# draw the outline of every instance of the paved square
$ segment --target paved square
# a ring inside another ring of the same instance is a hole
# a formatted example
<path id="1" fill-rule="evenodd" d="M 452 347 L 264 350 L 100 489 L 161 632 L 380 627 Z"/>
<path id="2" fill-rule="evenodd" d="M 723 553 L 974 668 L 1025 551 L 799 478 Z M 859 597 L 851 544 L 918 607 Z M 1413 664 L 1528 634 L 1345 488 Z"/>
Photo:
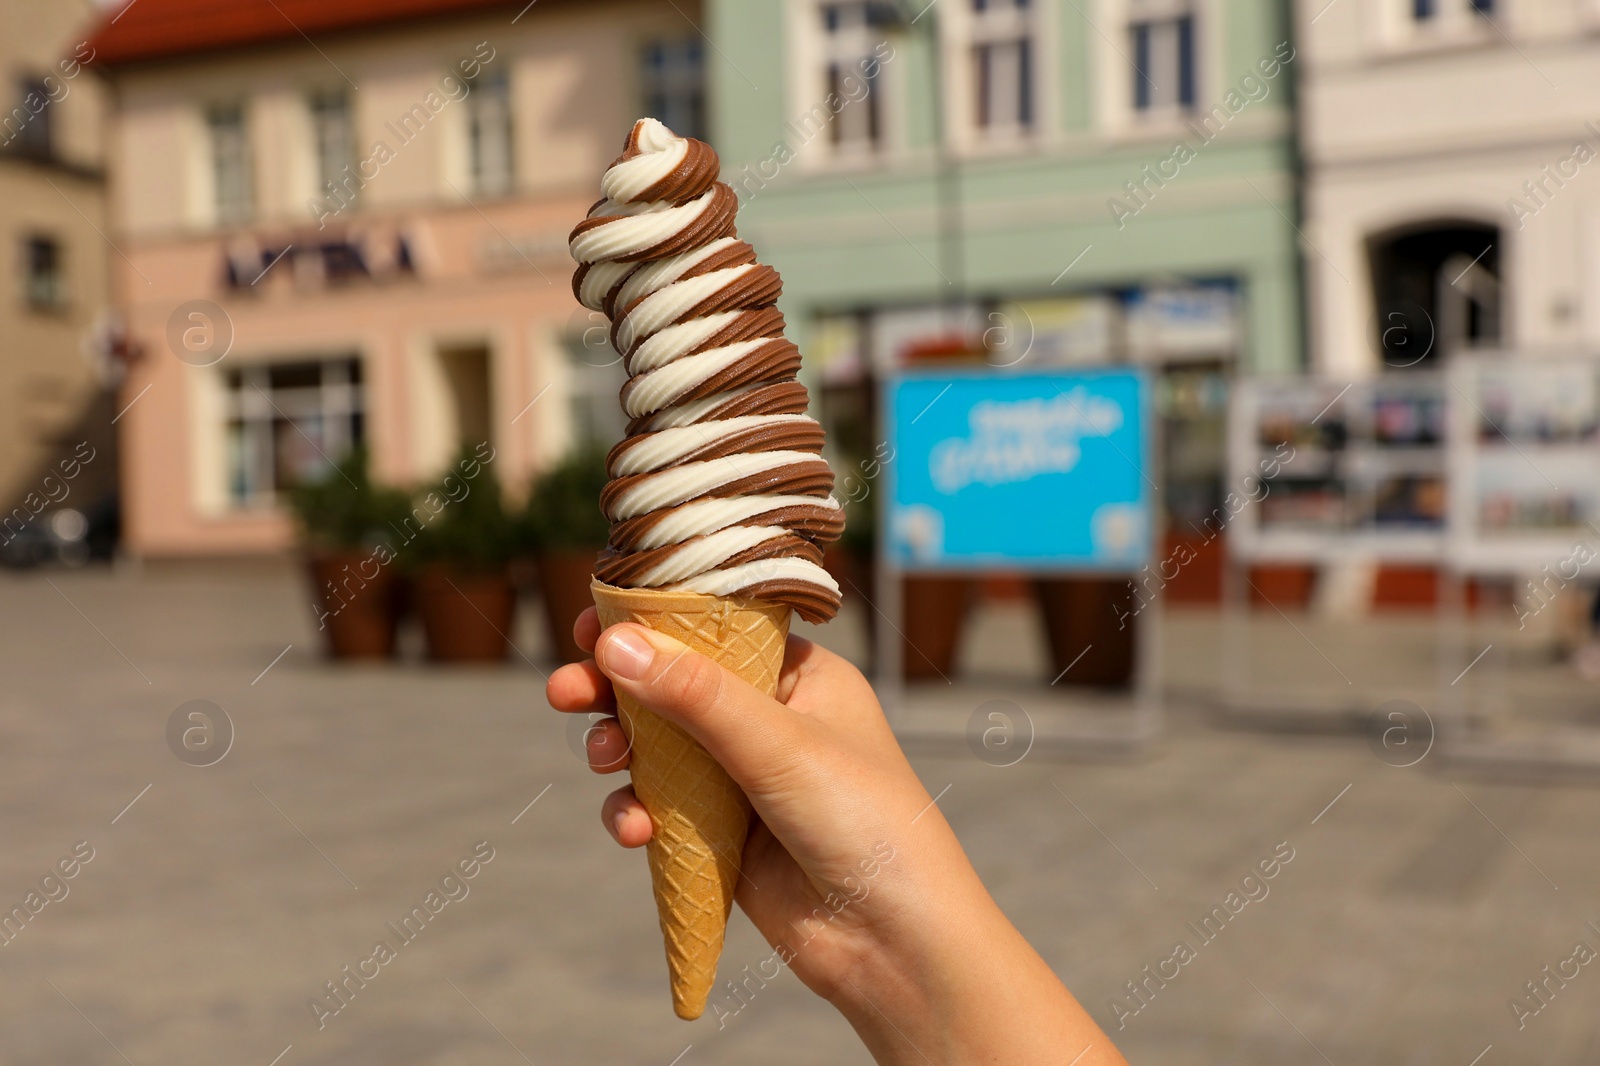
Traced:
<path id="1" fill-rule="evenodd" d="M 847 1025 L 786 974 L 773 981 L 726 1025 L 673 1018 L 643 856 L 615 848 L 598 825 L 597 804 L 612 783 L 589 775 L 544 701 L 538 669 L 518 658 L 507 669 L 335 668 L 319 660 L 302 584 L 283 566 L 191 567 L 0 576 L 0 733 L 8 771 L 0 782 L 0 902 L 39 908 L 0 950 L 3 1060 L 11 1064 L 233 1062 L 260 1066 L 553 1063 L 802 1064 L 867 1062 Z M 1600 971 L 1549 981 L 1582 941 L 1600 949 L 1600 793 L 1591 787 L 1452 776 L 1436 759 L 1405 771 L 1382 764 L 1361 738 L 1220 730 L 1203 712 L 1178 709 L 1165 739 L 1134 758 L 1074 761 L 1043 747 L 1013 767 L 987 766 L 958 742 L 916 749 L 913 760 L 1002 905 L 1136 1063 L 1448 1066 L 1600 1062 Z M 222 708 L 236 732 L 225 757 L 209 766 L 168 747 L 168 719 L 194 699 Z M 912 707 L 974 708 L 992 695 L 989 679 L 912 691 Z M 729 974 L 771 952 L 736 914 L 723 964 Z M 1172 656 L 1206 655 L 1207 616 L 1172 624 Z M 1012 684 L 1006 697 L 1043 716 L 1059 695 Z M 335 1015 L 308 1007 L 333 982 L 344 982 L 346 1003 Z M 380 941 L 398 945 L 370 979 L 351 979 Z M 542 639 L 527 612 L 518 644 L 542 667 Z M 1510 1000 L 1542 1008 L 1518 1030 Z M 447 901 L 404 924 L 431 892 Z M 990 641 L 1016 622 L 985 620 Z M 1542 1005 L 1524 985 L 1544 981 Z"/>

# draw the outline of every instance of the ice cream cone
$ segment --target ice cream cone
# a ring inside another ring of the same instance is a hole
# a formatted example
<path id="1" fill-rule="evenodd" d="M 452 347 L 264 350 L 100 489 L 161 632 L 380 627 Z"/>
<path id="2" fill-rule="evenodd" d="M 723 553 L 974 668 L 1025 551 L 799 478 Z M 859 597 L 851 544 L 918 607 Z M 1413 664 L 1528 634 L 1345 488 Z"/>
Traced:
<path id="1" fill-rule="evenodd" d="M 712 756 L 680 727 L 619 694 L 619 716 L 631 746 L 630 772 L 636 794 L 651 816 L 653 833 L 647 848 L 653 887 L 665 943 L 675 1013 L 686 1020 L 700 1017 L 712 988 L 737 882 L 750 819 L 749 801 Z M 602 626 L 631 621 L 674 638 L 714 660 L 767 694 L 775 695 L 792 609 L 758 600 L 656 590 L 617 588 L 596 580 L 591 587 Z"/>

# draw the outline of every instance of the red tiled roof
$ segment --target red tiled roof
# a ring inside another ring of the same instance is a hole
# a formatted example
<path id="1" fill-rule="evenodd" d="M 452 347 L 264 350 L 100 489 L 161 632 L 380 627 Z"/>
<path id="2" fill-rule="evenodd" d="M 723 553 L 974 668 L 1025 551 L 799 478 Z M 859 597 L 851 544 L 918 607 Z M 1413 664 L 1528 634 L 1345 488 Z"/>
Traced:
<path id="1" fill-rule="evenodd" d="M 114 65 L 308 37 L 314 40 L 320 35 L 498 6 L 511 6 L 516 0 L 132 0 L 101 18 L 89 39 L 98 65 Z"/>

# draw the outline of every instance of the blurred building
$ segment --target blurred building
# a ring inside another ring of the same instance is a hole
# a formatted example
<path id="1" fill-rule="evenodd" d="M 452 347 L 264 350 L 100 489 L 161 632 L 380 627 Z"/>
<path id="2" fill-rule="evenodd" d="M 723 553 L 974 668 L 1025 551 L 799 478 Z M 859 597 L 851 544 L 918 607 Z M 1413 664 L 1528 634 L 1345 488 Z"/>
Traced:
<path id="1" fill-rule="evenodd" d="M 1295 371 L 1302 365 L 1296 174 L 1292 115 L 1298 60 L 1284 8 L 1270 0 L 1205 3 L 1188 0 L 946 0 L 936 3 L 715 0 L 707 8 L 707 29 L 727 62 L 714 64 L 713 101 L 725 177 L 741 194 L 741 229 L 784 274 L 786 314 L 801 342 L 846 466 L 874 450 L 869 412 L 876 381 L 918 359 L 977 352 L 998 372 L 1075 364 L 1141 363 L 1156 373 L 1165 433 L 1163 495 L 1175 531 L 1211 512 L 1223 494 L 1226 383 L 1237 372 Z"/>
<path id="2" fill-rule="evenodd" d="M 0 3 L 0 64 L 7 78 L 0 89 L 0 239 L 5 245 L 0 257 L 0 502 L 5 520 L 0 538 L 7 545 L 57 504 L 78 507 L 103 494 L 113 482 L 115 461 L 109 450 L 108 411 L 92 335 L 108 304 L 106 229 L 102 148 L 103 88 L 88 70 L 94 52 L 79 35 L 94 8 L 87 0 L 42 4 L 25 0 L 5 0 Z M 61 481 L 59 463 L 86 442 L 93 459 L 68 482 Z"/>
<path id="3" fill-rule="evenodd" d="M 1304 0 L 1296 5 L 1301 33 L 1307 236 L 1312 358 L 1318 369 L 1349 380 L 1387 370 L 1437 370 L 1452 352 L 1472 347 L 1571 348 L 1600 343 L 1600 167 L 1591 165 L 1600 153 L 1600 8 L 1520 0 Z"/>
<path id="4" fill-rule="evenodd" d="M 1369 395 L 1365 411 L 1333 412 L 1324 420 L 1376 444 L 1376 463 L 1345 461 L 1342 475 L 1304 483 L 1307 507 L 1294 518 L 1337 532 L 1345 544 L 1364 529 L 1373 534 L 1368 551 L 1338 553 L 1325 575 L 1382 605 L 1434 603 L 1437 562 L 1444 556 L 1446 513 L 1456 495 L 1475 496 L 1496 478 L 1511 479 L 1493 494 L 1504 500 L 1532 495 L 1521 482 L 1552 490 L 1537 506 L 1582 513 L 1583 477 L 1563 486 L 1529 473 L 1531 440 L 1520 444 L 1509 472 L 1446 457 L 1445 412 L 1452 406 L 1494 407 L 1441 374 L 1472 350 L 1525 355 L 1581 354 L 1600 342 L 1600 183 L 1594 161 L 1600 154 L 1599 9 L 1520 0 L 1299 0 L 1296 9 L 1303 69 L 1301 105 L 1310 362 L 1329 381 L 1372 381 L 1350 396 Z M 1537 569 L 1542 559 L 1520 564 L 1507 529 L 1500 529 L 1494 570 Z M 1468 507 L 1453 542 L 1458 542 L 1484 518 Z M 1589 387 L 1578 373 L 1580 388 L 1566 397 L 1578 404 Z M 1291 479 L 1277 503 L 1294 505 Z M 1571 535 L 1589 535 L 1581 520 Z M 1536 520 L 1560 526 L 1560 515 Z"/>
<path id="5" fill-rule="evenodd" d="M 293 479 L 319 473 L 356 442 L 369 446 L 378 477 L 406 484 L 437 475 L 460 445 L 491 441 L 501 477 L 515 487 L 583 432 L 609 433 L 617 412 L 611 357 L 572 340 L 588 327 L 570 293 L 566 235 L 593 200 L 596 179 L 638 113 L 654 112 L 691 132 L 703 132 L 702 49 L 694 3 L 460 0 L 138 0 L 105 17 L 91 40 L 114 91 L 111 203 L 115 293 L 140 356 L 122 390 L 126 541 L 136 554 L 223 553 L 278 549 L 292 536 L 278 496 Z"/>

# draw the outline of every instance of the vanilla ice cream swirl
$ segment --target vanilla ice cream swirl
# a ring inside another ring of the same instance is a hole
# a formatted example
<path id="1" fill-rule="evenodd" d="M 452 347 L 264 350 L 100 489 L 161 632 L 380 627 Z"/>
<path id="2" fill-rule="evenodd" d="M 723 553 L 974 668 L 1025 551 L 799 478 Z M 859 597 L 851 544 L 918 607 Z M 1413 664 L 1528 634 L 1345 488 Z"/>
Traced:
<path id="1" fill-rule="evenodd" d="M 825 434 L 807 413 L 808 393 L 798 381 L 800 351 L 783 336 L 784 320 L 776 305 L 782 281 L 735 233 L 736 196 L 717 178 L 721 163 L 704 142 L 678 136 L 653 118 L 637 122 L 601 183 L 602 197 L 570 235 L 569 250 L 579 265 L 572 283 L 578 301 L 610 318 L 610 338 L 629 376 L 619 398 L 630 420 L 625 438 L 607 456 L 609 479 L 599 504 L 612 524 L 609 545 L 597 561 L 596 577 L 618 587 L 682 590 L 720 596 L 748 596 L 788 605 L 812 622 L 832 618 L 840 603 L 839 586 L 821 565 L 823 547 L 843 532 L 843 509 L 832 494 L 833 474 L 821 457 Z"/>

